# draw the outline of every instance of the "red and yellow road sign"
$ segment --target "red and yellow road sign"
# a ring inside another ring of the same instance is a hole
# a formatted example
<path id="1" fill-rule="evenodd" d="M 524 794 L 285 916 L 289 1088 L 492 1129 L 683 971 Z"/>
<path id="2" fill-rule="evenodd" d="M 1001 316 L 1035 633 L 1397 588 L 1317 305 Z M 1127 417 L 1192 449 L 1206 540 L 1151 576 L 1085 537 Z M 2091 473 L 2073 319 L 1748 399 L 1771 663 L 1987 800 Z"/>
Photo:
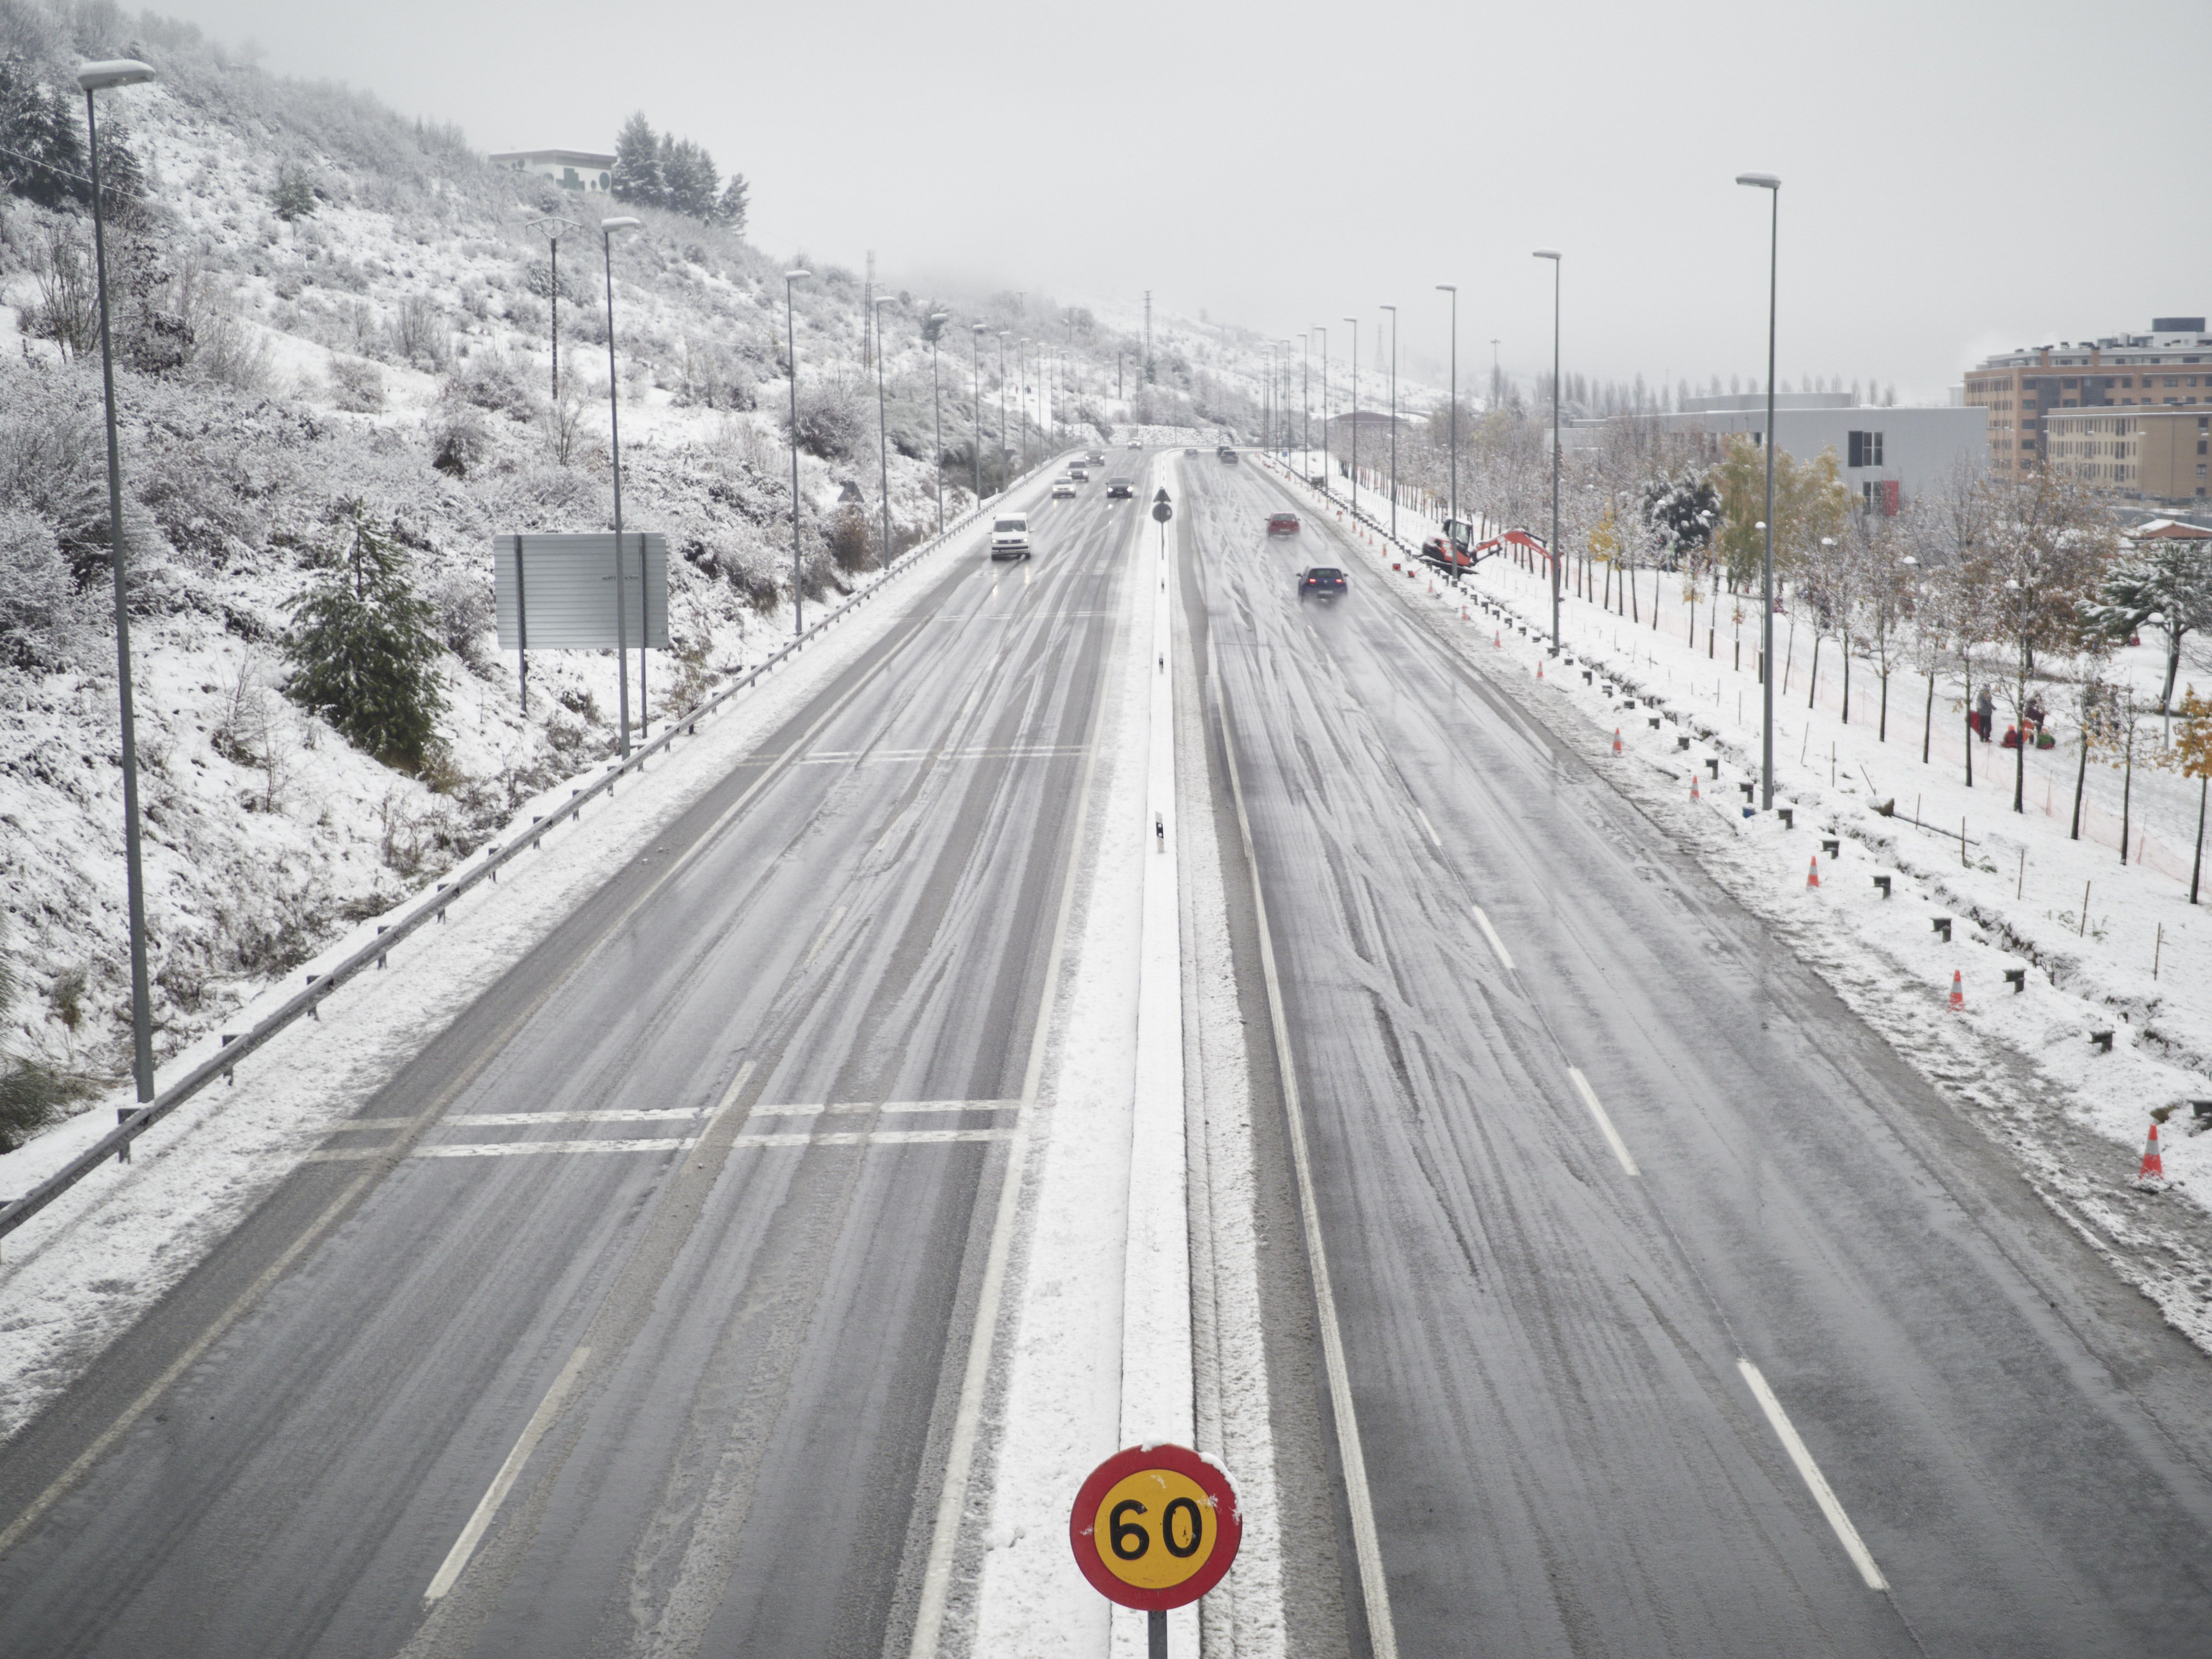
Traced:
<path id="1" fill-rule="evenodd" d="M 1118 1604 L 1145 1610 L 1164 1610 L 1183 1606 L 1211 1591 L 1230 1568 L 1241 1540 L 1241 1523 L 1233 1488 L 1224 1471 L 1198 1454 L 1178 1445 L 1132 1447 L 1110 1456 L 1090 1474 L 1076 1498 L 1070 1520 L 1071 1543 L 1079 1568 L 1094 1588 Z"/>

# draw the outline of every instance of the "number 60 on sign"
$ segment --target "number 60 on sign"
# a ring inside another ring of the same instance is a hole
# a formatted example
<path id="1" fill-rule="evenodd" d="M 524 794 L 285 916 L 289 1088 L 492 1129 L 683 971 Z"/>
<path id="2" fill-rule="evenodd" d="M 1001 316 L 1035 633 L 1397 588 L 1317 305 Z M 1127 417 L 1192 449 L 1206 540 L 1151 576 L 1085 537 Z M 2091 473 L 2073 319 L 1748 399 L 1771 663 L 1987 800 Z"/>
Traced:
<path id="1" fill-rule="evenodd" d="M 1185 1605 L 1211 1591 L 1230 1568 L 1241 1540 L 1241 1522 L 1232 1486 L 1224 1471 L 1195 1452 L 1170 1443 L 1127 1449 L 1107 1459 L 1084 1481 L 1070 1517 L 1071 1543 L 1079 1568 L 1091 1585 L 1108 1599 L 1133 1608 L 1160 1612 Z"/>

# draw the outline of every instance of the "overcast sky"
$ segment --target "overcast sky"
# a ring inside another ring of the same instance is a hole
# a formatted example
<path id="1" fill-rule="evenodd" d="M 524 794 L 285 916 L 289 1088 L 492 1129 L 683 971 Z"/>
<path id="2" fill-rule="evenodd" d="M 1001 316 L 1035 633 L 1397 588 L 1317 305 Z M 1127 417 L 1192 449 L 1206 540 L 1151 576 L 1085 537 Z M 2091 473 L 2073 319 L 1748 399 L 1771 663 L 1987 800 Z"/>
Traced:
<path id="1" fill-rule="evenodd" d="M 1444 361 L 1447 311 L 1437 283 L 1459 283 L 1462 384 L 1486 377 L 1493 337 L 1507 368 L 1527 373 L 1548 361 L 1551 288 L 1534 247 L 1565 251 L 1564 356 L 1569 372 L 1661 379 L 1759 374 L 1765 349 L 1766 198 L 1731 181 L 1742 170 L 1783 176 L 1780 373 L 1895 381 L 1901 395 L 1936 398 L 1987 350 L 2147 327 L 2151 316 L 2212 311 L 2212 218 L 2203 211 L 2204 111 L 2192 93 L 2212 31 L 2204 0 L 1737 5 L 1464 3 L 996 3 L 611 4 L 569 0 L 390 0 L 343 6 L 288 0 L 158 0 L 228 42 L 257 42 L 270 71 L 349 81 L 409 113 L 459 122 L 481 148 L 606 148 L 630 112 L 699 141 L 751 180 L 755 240 L 858 267 L 870 247 L 895 285 L 965 279 L 1111 306 L 1152 289 L 1158 305 L 1285 335 L 1324 324 L 1340 359 L 1346 315 L 1364 317 L 1363 359 L 1371 359 L 1377 305 L 1401 306 L 1402 368 Z"/>

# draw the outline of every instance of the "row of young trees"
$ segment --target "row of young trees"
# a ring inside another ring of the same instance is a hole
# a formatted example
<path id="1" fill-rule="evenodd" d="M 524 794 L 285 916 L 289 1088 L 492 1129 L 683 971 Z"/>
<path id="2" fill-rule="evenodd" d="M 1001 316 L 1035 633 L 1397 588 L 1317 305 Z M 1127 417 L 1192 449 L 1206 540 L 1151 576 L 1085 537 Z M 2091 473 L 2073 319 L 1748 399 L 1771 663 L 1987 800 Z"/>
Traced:
<path id="1" fill-rule="evenodd" d="M 2154 712 L 2179 718 L 2185 641 L 2212 634 L 2212 556 L 2202 541 L 2124 538 L 2105 498 L 2063 473 L 2045 471 L 2014 483 L 1967 465 L 1891 511 L 1850 491 L 1832 451 L 1805 459 L 1777 453 L 1772 514 L 1778 605 L 1812 641 L 1804 696 L 1816 699 L 1823 671 L 1840 675 L 1844 717 L 1850 718 L 1855 673 L 1874 678 L 1878 736 L 1887 741 L 1892 676 L 1905 670 L 1923 686 L 1923 760 L 1930 756 L 1938 684 L 1951 684 L 1978 718 L 2005 717 L 2022 738 L 2012 765 L 2013 806 L 2024 811 L 2026 745 L 2062 706 L 2077 720 L 2084 745 L 2123 745 L 2141 703 L 2114 670 L 2115 650 L 2136 636 L 2156 636 L 2164 660 Z M 1562 467 L 1560 542 L 1577 591 L 1636 622 L 1657 626 L 1668 586 L 1689 610 L 1692 639 L 1703 609 L 1708 649 L 1718 655 L 1720 612 L 1732 599 L 1739 666 L 1757 667 L 1755 635 L 1745 663 L 1742 623 L 1755 620 L 1768 515 L 1765 451 L 1741 439 L 1713 457 L 1708 439 L 1632 418 L 1608 422 L 1595 447 L 1567 453 Z M 1543 532 L 1551 505 L 1547 422 L 1505 411 L 1473 416 L 1462 410 L 1461 500 Z M 1401 472 L 1441 495 L 1449 462 L 1444 413 L 1400 454 Z"/>
<path id="2" fill-rule="evenodd" d="M 734 173 L 724 183 L 708 151 L 702 146 L 670 133 L 656 134 L 641 111 L 629 118 L 618 136 L 611 191 L 614 197 L 623 203 L 655 207 L 743 234 L 748 213 L 749 185 L 742 173 Z"/>

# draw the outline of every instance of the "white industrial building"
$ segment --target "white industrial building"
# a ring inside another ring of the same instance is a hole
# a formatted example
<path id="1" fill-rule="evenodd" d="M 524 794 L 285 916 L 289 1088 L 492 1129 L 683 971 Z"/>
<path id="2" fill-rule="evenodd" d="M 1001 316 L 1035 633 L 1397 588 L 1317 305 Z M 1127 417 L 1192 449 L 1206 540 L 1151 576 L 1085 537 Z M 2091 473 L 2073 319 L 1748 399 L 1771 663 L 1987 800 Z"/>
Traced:
<path id="1" fill-rule="evenodd" d="M 1832 448 L 1846 487 L 1878 510 L 1894 513 L 1905 499 L 1936 486 L 1961 465 L 1978 471 L 1986 466 L 1989 447 L 1986 411 L 1979 407 L 1881 406 L 1856 403 L 1850 393 L 1777 393 L 1774 422 L 1782 451 L 1803 462 Z M 1766 404 L 1764 393 L 1690 398 L 1679 412 L 1625 418 L 1656 421 L 1667 431 L 1701 435 L 1711 459 L 1717 460 L 1729 442 L 1741 434 L 1759 444 L 1765 441 Z M 1605 421 L 1577 421 L 1562 439 L 1568 448 L 1595 448 Z"/>

